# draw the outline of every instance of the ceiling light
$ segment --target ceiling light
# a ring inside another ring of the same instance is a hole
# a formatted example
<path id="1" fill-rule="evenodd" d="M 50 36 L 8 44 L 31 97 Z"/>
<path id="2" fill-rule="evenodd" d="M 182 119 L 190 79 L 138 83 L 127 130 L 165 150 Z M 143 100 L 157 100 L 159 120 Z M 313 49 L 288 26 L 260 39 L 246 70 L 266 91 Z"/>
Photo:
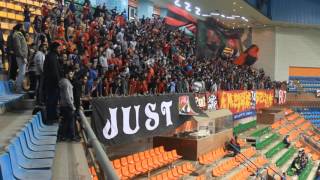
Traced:
<path id="1" fill-rule="evenodd" d="M 241 9 L 244 7 L 240 6 L 240 10 Z"/>
<path id="2" fill-rule="evenodd" d="M 225 18 L 230 19 L 236 19 L 232 16 L 228 16 Z"/>
<path id="3" fill-rule="evenodd" d="M 233 1 L 233 5 L 236 5 L 238 3 L 234 2 Z"/>
<path id="4" fill-rule="evenodd" d="M 224 18 L 225 18 L 225 15 L 223 14 L 219 15 Z"/>
<path id="5" fill-rule="evenodd" d="M 233 9 L 233 12 L 236 12 L 236 9 Z"/>
<path id="6" fill-rule="evenodd" d="M 242 16 L 236 15 L 231 15 L 236 18 L 238 18 Z"/>

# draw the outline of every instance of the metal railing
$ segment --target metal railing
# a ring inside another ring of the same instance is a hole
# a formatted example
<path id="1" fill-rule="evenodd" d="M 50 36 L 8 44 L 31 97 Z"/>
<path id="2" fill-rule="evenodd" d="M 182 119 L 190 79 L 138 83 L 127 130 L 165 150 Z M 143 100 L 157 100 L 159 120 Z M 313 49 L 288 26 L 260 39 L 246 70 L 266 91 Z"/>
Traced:
<path id="1" fill-rule="evenodd" d="M 87 119 L 82 110 L 79 111 L 79 112 L 81 124 L 87 136 L 87 138 L 89 145 L 93 148 L 96 158 L 97 161 L 100 167 L 103 172 L 104 179 L 107 180 L 120 180 L 113 167 L 112 164 L 103 148 L 96 136 L 90 125 L 90 124 Z"/>
<path id="2" fill-rule="evenodd" d="M 250 168 L 252 164 L 257 170 L 258 172 L 261 168 L 259 167 L 247 157 L 241 152 L 239 148 L 238 148 L 232 144 L 228 142 L 228 146 L 229 145 L 234 149 L 246 159 L 244 160 L 248 160 L 243 163 L 246 164 L 247 164 Z M 281 177 L 282 177 L 282 175 L 271 167 L 270 165 L 269 167 L 273 172 Z"/>

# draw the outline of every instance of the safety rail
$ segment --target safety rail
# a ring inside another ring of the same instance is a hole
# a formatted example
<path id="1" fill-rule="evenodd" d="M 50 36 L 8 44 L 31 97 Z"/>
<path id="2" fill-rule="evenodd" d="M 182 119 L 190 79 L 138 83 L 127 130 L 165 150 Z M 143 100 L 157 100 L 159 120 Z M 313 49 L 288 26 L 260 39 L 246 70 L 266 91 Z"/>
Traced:
<path id="1" fill-rule="evenodd" d="M 87 119 L 82 110 L 79 111 L 81 125 L 85 132 L 86 140 L 87 138 L 87 143 L 93 148 L 96 158 L 97 161 L 103 173 L 104 179 L 120 180 L 114 169 L 110 160 L 107 155 L 96 136 L 91 127 L 90 124 Z"/>
<path id="2" fill-rule="evenodd" d="M 240 149 L 237 148 L 237 147 L 230 143 L 227 143 L 240 154 L 249 162 L 243 161 L 245 162 L 243 163 L 248 165 L 248 167 L 253 167 L 250 165 L 252 165 L 259 170 L 260 168 L 252 161 L 241 152 Z M 273 172 L 281 177 L 283 176 L 270 166 L 269 167 Z"/>

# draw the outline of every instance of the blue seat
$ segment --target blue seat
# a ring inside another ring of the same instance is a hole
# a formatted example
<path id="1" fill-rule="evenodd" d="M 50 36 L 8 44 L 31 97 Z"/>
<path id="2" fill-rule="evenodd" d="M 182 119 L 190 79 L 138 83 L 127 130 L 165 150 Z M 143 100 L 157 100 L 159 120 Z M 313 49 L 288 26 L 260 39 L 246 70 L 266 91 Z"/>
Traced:
<path id="1" fill-rule="evenodd" d="M 16 159 L 17 164 L 21 167 L 25 169 L 49 169 L 52 167 L 53 163 L 53 159 L 29 159 L 24 156 L 21 148 L 18 144 L 14 142 L 13 144 L 10 144 L 7 148 L 8 153 L 9 151 L 10 157 L 15 157 Z"/>
<path id="2" fill-rule="evenodd" d="M 57 136 L 57 131 L 53 132 L 55 131 L 45 131 L 43 128 L 39 127 L 37 121 L 36 116 L 34 116 L 31 121 L 32 129 L 33 127 L 34 132 L 42 136 Z"/>
<path id="3" fill-rule="evenodd" d="M 33 142 L 33 139 L 35 144 L 44 145 L 55 145 L 56 143 L 57 137 L 55 136 L 46 136 L 38 134 L 38 132 L 34 132 L 32 127 L 31 123 L 28 123 L 26 126 L 29 133 L 30 133 L 31 139 Z M 38 143 L 35 143 L 36 142 Z"/>
<path id="4" fill-rule="evenodd" d="M 9 161 L 7 161 L 11 166 L 12 168 L 14 177 L 18 179 L 29 180 L 50 180 L 52 176 L 52 174 L 51 170 L 28 170 L 19 166 L 17 159 L 17 157 L 9 151 Z"/>
<path id="5" fill-rule="evenodd" d="M 38 112 L 35 117 L 37 126 L 41 131 L 54 132 L 56 132 L 57 134 L 59 126 L 57 125 L 49 125 L 51 126 L 45 125 L 42 121 L 42 119 L 41 112 Z"/>
<path id="6" fill-rule="evenodd" d="M 26 125 L 25 132 L 26 130 L 26 135 L 27 133 L 29 137 L 31 142 L 36 145 L 54 145 L 57 143 L 50 141 L 52 142 L 44 140 L 40 140 L 35 137 L 31 127 L 30 125 Z"/>
<path id="7" fill-rule="evenodd" d="M 27 131 L 26 129 L 28 128 L 24 128 L 23 132 L 22 130 L 23 136 L 20 136 L 23 143 L 23 141 L 25 141 L 29 149 L 36 152 L 47 151 L 55 151 L 55 145 L 40 145 L 34 144 L 31 140 L 31 139 L 30 135 L 25 131 Z"/>
<path id="8" fill-rule="evenodd" d="M 29 149 L 27 144 L 26 141 L 23 140 L 24 134 L 22 133 L 20 133 L 16 139 L 15 141 L 18 141 L 19 145 L 20 144 L 23 151 L 23 153 L 27 158 L 36 159 L 53 158 L 54 158 L 55 154 L 54 151 L 44 151 L 36 152 L 38 151 L 33 151 Z"/>
<path id="9" fill-rule="evenodd" d="M 9 155 L 7 153 L 3 153 L 5 154 L 0 155 L 0 173 L 1 171 L 0 177 L 1 175 L 0 179 L 3 180 L 16 180 L 13 174 L 12 166 L 11 165 Z"/>

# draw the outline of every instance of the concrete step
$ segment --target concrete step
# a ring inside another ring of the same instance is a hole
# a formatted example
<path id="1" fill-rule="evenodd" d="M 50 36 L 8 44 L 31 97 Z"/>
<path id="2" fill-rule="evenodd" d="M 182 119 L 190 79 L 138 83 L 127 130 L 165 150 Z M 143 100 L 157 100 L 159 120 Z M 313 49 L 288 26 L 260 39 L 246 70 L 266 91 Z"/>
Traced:
<path id="1" fill-rule="evenodd" d="M 32 112 L 29 110 L 25 110 L 21 111 L 22 110 L 18 111 L 6 112 L 5 114 L 1 114 L 0 117 L 0 135 L 1 133 L 0 140 L 0 152 L 2 151 L 4 147 L 8 145 L 10 140 L 22 129 L 27 122 L 27 121 L 31 120 L 32 116 Z"/>
<path id="2" fill-rule="evenodd" d="M 81 143 L 71 143 L 63 142 L 57 144 L 56 153 L 54 160 L 52 172 L 53 176 L 52 180 L 91 180 L 92 178 L 90 173 L 89 170 L 88 164 L 83 146 Z"/>

